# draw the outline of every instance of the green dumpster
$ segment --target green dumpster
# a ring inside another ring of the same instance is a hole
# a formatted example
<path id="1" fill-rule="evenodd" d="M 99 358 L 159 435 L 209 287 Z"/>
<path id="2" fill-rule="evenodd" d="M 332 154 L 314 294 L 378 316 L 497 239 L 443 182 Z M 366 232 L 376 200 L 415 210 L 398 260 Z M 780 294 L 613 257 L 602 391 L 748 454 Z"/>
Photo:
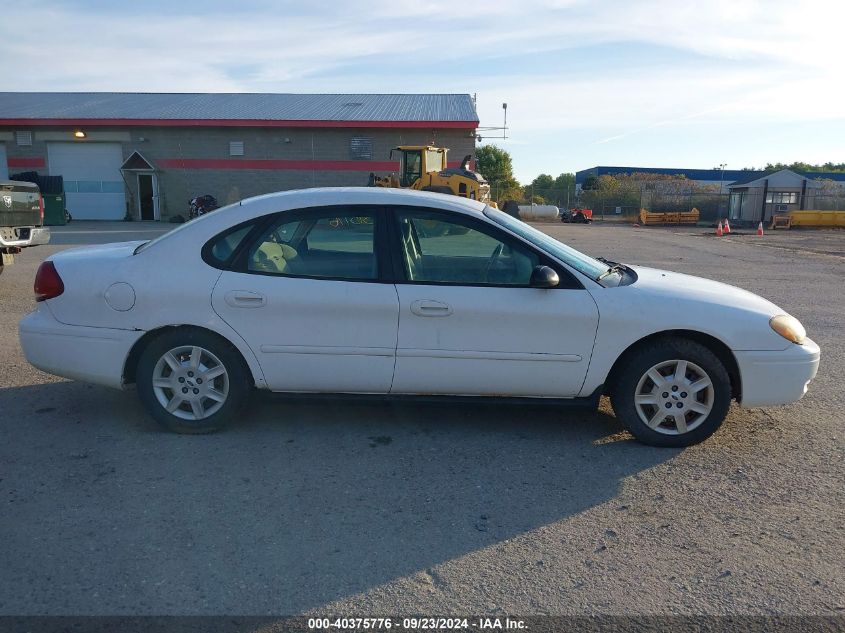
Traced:
<path id="1" fill-rule="evenodd" d="M 44 224 L 48 226 L 57 226 L 66 224 L 65 207 L 65 193 L 59 194 L 43 194 L 45 213 Z"/>

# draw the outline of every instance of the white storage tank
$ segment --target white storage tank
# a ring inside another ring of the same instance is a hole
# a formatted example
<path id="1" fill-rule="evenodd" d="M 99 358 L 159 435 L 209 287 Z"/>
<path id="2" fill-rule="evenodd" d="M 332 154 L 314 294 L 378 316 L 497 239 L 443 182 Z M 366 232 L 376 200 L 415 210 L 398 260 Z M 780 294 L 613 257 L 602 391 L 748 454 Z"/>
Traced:
<path id="1" fill-rule="evenodd" d="M 519 217 L 524 220 L 529 220 L 533 221 L 542 220 L 558 220 L 560 216 L 560 212 L 558 207 L 553 205 L 519 205 Z"/>

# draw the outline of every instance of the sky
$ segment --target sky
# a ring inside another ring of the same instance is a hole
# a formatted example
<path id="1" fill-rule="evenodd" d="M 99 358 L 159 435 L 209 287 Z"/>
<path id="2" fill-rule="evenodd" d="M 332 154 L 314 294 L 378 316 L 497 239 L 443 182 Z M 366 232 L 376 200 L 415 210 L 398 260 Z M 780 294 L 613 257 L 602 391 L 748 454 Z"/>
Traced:
<path id="1" fill-rule="evenodd" d="M 482 127 L 502 126 L 502 103 L 508 103 L 508 139 L 493 139 L 501 131 L 481 132 L 483 143 L 491 142 L 511 152 L 516 178 L 526 183 L 542 172 L 556 175 L 600 165 L 689 168 L 711 168 L 725 162 L 726 168 L 761 167 L 768 162 L 845 162 L 845 3 L 838 0 L 697 0 L 539 0 L 464 2 L 384 0 L 322 2 L 157 0 L 128 3 L 105 0 L 1 0 L 0 59 L 3 91 L 271 92 L 366 93 L 475 93 Z"/>

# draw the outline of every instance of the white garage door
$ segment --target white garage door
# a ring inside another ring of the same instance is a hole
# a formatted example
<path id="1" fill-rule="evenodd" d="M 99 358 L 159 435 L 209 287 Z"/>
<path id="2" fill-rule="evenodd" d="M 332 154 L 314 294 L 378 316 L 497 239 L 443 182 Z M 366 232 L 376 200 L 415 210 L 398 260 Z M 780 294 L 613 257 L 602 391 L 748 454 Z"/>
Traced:
<path id="1" fill-rule="evenodd" d="M 105 143 L 48 143 L 48 155 L 50 175 L 63 175 L 66 195 L 66 207 L 74 219 L 103 220 L 122 220 L 126 212 L 124 183 L 120 171 L 123 160 L 121 144 Z"/>
<path id="2" fill-rule="evenodd" d="M 0 143 L 0 180 L 8 180 L 8 173 L 7 156 L 5 147 L 5 143 Z"/>

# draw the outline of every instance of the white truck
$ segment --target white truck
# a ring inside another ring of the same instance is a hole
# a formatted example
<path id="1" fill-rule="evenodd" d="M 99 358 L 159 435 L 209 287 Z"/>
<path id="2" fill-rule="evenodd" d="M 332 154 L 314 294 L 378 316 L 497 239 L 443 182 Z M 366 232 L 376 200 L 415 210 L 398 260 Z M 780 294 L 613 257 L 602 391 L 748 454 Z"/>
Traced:
<path id="1" fill-rule="evenodd" d="M 44 206 L 42 197 L 38 186 L 32 183 L 19 181 L 0 181 L 0 275 L 6 267 L 14 262 L 14 256 L 23 248 L 49 242 L 49 229 L 43 226 L 44 218 Z"/>

